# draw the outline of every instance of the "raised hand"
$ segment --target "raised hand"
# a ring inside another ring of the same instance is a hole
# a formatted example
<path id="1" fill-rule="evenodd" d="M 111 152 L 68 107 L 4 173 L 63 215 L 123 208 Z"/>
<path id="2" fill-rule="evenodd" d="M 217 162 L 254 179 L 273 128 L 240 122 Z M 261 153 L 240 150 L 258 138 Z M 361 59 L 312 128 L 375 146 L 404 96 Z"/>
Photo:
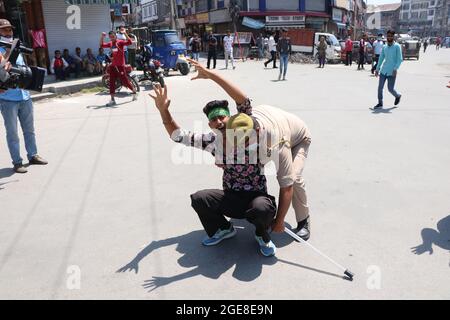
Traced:
<path id="1" fill-rule="evenodd" d="M 151 94 L 148 95 L 155 101 L 155 104 L 157 108 L 160 112 L 167 111 L 169 108 L 171 101 L 168 97 L 168 88 L 167 83 L 163 89 L 159 83 L 155 83 L 154 86 L 154 90 L 156 95 L 154 96 Z"/>
<path id="2" fill-rule="evenodd" d="M 211 74 L 212 76 L 213 72 L 209 70 L 199 63 L 198 61 L 190 59 L 187 59 L 195 68 L 198 73 L 197 76 L 194 77 L 190 80 L 205 79 L 211 79 Z"/>

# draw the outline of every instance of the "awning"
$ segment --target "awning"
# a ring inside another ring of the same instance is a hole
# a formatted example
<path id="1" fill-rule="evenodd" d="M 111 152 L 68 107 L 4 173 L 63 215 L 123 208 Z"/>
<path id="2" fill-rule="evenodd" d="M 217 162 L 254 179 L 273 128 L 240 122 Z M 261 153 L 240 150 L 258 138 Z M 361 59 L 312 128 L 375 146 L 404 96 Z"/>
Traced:
<path id="1" fill-rule="evenodd" d="M 244 17 L 242 23 L 242 25 L 244 25 L 250 28 L 255 29 L 259 29 L 264 28 L 265 24 L 265 23 L 248 17 Z"/>
<path id="2" fill-rule="evenodd" d="M 67 4 L 78 5 L 95 4 L 94 5 L 100 4 L 104 5 L 105 4 L 127 4 L 131 3 L 136 4 L 138 3 L 138 0 L 65 0 L 65 1 Z"/>

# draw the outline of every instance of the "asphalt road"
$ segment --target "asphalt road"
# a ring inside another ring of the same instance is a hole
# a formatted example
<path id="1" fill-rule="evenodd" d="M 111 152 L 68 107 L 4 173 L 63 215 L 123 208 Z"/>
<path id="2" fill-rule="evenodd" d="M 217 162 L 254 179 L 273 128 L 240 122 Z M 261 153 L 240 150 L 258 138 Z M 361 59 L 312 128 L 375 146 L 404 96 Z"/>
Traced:
<path id="1" fill-rule="evenodd" d="M 379 113 L 368 109 L 377 103 L 377 80 L 367 71 L 357 71 L 356 66 L 328 65 L 323 70 L 311 65 L 289 65 L 288 81 L 276 82 L 277 72 L 253 61 L 238 62 L 236 70 L 217 70 L 240 85 L 256 104 L 270 104 L 287 110 L 301 117 L 311 129 L 313 140 L 305 172 L 312 217 L 312 244 L 355 273 L 354 282 L 343 280 L 341 271 L 304 245 L 294 242 L 285 234 L 273 236 L 278 249 L 276 258 L 264 258 L 258 252 L 251 225 L 237 220 L 238 235 L 216 247 L 206 248 L 199 243 L 205 234 L 190 204 L 189 195 L 197 190 L 221 187 L 221 173 L 208 156 L 185 148 L 183 152 L 169 140 L 150 98 L 141 92 L 139 101 L 131 103 L 131 96 L 120 96 L 117 108 L 104 108 L 109 96 L 102 94 L 79 95 L 35 103 L 35 121 L 39 153 L 51 162 L 45 167 L 30 167 L 27 175 L 13 175 L 3 127 L 0 128 L 0 299 L 432 299 L 450 299 L 450 89 L 445 87 L 450 80 L 450 50 L 435 51 L 432 46 L 418 61 L 405 61 L 399 72 L 397 86 L 403 97 L 399 108 L 392 109 L 394 98 L 386 91 L 385 108 Z M 175 74 L 167 79 L 174 117 L 183 127 L 207 131 L 207 122 L 200 110 L 209 100 L 227 98 L 224 92 L 207 81 L 194 81 Z M 278 196 L 275 177 L 269 176 L 269 191 Z M 292 209 L 287 216 L 287 223 L 296 224 Z M 115 272 L 124 267 L 130 271 Z"/>

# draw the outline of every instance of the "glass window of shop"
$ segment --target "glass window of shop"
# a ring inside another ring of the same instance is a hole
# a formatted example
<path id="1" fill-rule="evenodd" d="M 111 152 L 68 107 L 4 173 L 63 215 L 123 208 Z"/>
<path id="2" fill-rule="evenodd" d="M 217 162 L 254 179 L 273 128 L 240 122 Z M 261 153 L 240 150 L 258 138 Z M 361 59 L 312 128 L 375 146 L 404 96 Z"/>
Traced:
<path id="1" fill-rule="evenodd" d="M 299 1 L 291 0 L 266 0 L 266 6 L 267 10 L 288 11 L 295 11 L 299 10 Z M 318 0 L 321 1 L 323 0 Z M 260 1 L 255 1 L 258 2 Z"/>
<path id="2" fill-rule="evenodd" d="M 326 0 L 305 0 L 305 10 L 308 11 L 312 11 L 325 12 L 326 6 Z"/>
<path id="3" fill-rule="evenodd" d="M 250 0 L 248 1 L 249 11 L 259 11 L 259 2 L 261 1 L 257 0 Z"/>

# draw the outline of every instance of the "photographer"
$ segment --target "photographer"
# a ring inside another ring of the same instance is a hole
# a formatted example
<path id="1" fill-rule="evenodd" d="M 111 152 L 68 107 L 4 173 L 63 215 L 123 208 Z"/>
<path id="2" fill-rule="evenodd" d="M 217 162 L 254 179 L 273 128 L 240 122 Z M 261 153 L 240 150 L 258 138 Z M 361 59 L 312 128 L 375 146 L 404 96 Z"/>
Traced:
<path id="1" fill-rule="evenodd" d="M 30 165 L 47 165 L 47 161 L 38 156 L 34 130 L 33 105 L 30 94 L 27 90 L 17 89 L 0 90 L 0 109 L 3 117 L 6 130 L 7 140 L 8 146 L 14 167 L 15 173 L 26 173 L 27 169 L 23 166 L 20 154 L 20 143 L 18 134 L 17 119 L 19 119 L 23 131 L 28 160 Z M 5 19 L 0 19 L 0 35 L 2 40 L 12 42 L 13 38 L 13 28 L 9 21 Z M 3 61 L 4 57 L 9 55 L 10 49 L 0 48 L 0 62 Z M 26 65 L 23 58 L 20 54 L 17 60 L 17 65 Z M 8 62 L 5 67 L 8 72 L 11 66 Z"/>

